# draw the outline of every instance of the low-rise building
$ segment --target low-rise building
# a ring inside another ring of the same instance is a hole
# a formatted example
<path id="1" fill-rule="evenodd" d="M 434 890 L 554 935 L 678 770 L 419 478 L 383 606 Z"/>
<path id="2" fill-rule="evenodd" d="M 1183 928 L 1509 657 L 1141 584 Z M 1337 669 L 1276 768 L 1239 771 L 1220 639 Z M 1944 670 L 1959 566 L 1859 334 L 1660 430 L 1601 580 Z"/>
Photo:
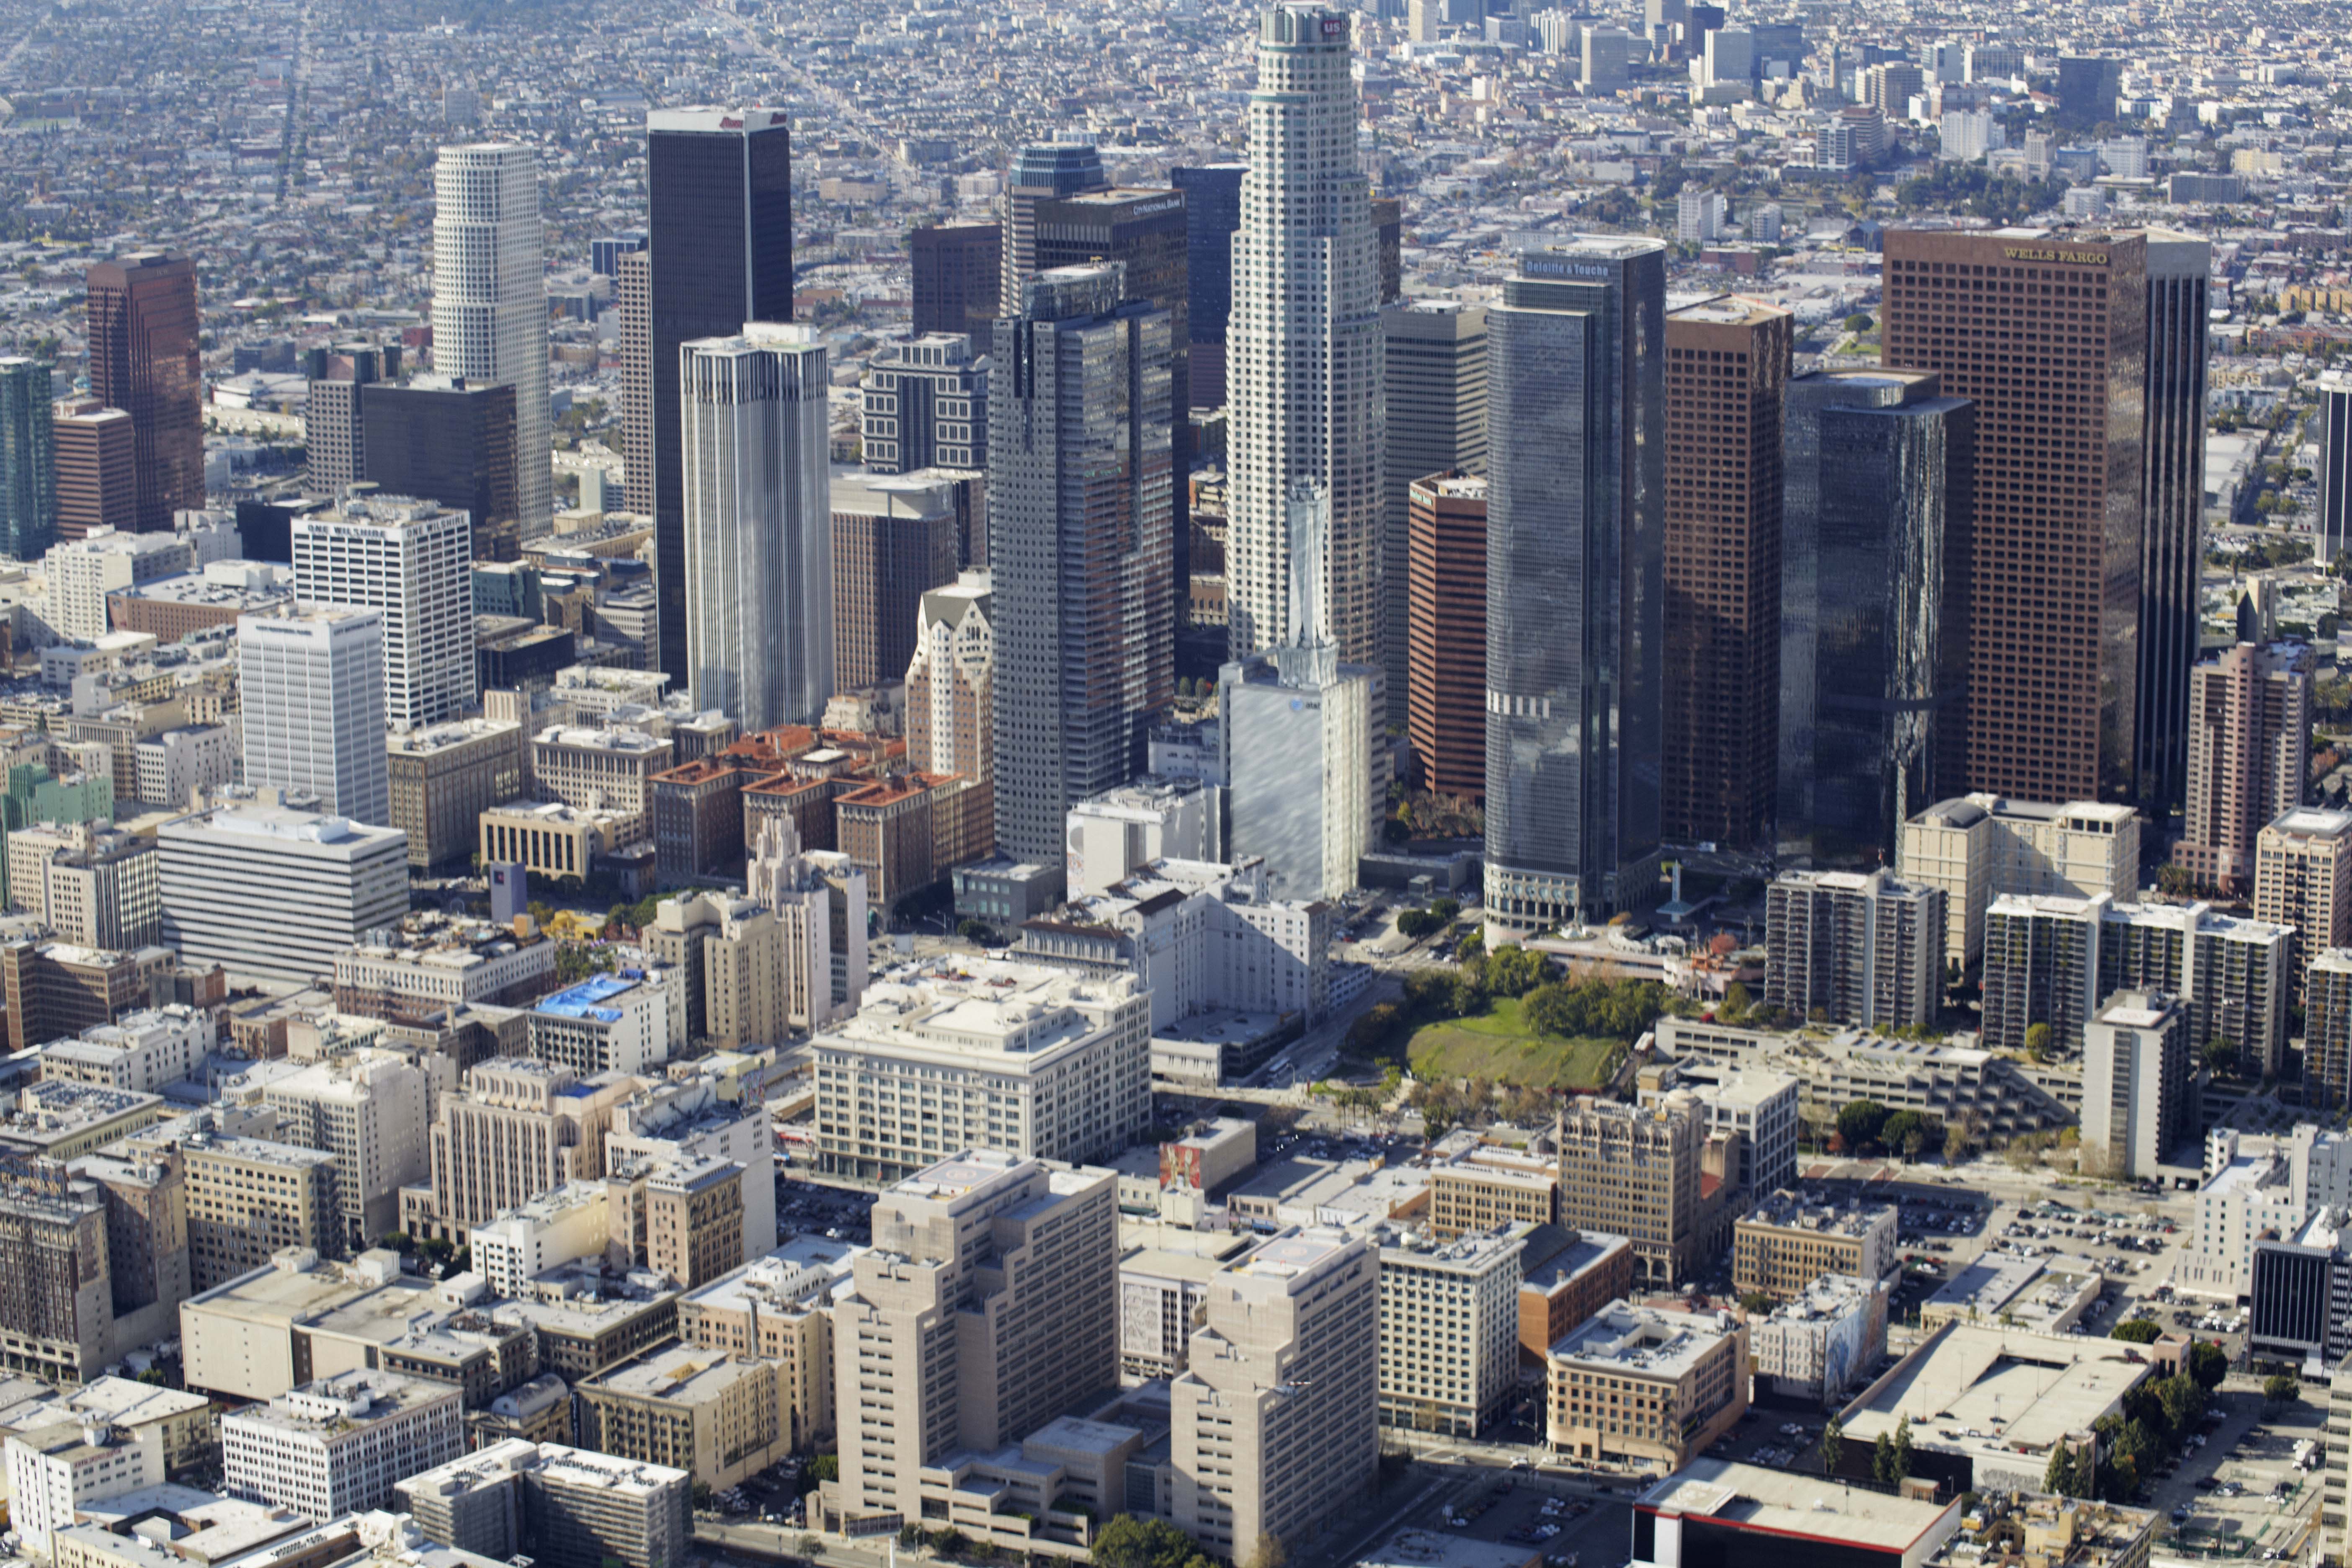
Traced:
<path id="1" fill-rule="evenodd" d="M 358 944 L 336 955 L 332 974 L 336 1011 L 390 1022 L 418 1023 L 467 1005 L 513 1006 L 526 1004 L 552 988 L 555 979 L 555 944 L 535 933 L 524 937 L 504 927 L 427 911 L 406 916 L 388 941 Z"/>
<path id="2" fill-rule="evenodd" d="M 1893 1206 L 1858 1203 L 1835 1205 L 1809 1203 L 1795 1193 L 1780 1192 L 1769 1196 L 1734 1227 L 1733 1288 L 1740 1294 L 1760 1293 L 1780 1302 L 1796 1300 L 1822 1275 L 1850 1276 L 1876 1280 L 1888 1278 L 1898 1266 L 1898 1215 Z"/>
<path id="3" fill-rule="evenodd" d="M 1549 1352 L 1547 1440 L 1553 1452 L 1576 1461 L 1611 1460 L 1669 1474 L 1733 1428 L 1748 1405 L 1748 1332 L 1746 1323 L 1729 1311 L 1694 1312 L 1618 1301 L 1559 1342 Z"/>
<path id="4" fill-rule="evenodd" d="M 609 1199 L 605 1183 L 580 1182 L 555 1188 L 472 1228 L 468 1234 L 472 1266 L 497 1297 L 516 1297 L 526 1292 L 530 1281 L 547 1269 L 582 1258 L 601 1257 L 611 1237 Z"/>
<path id="5" fill-rule="evenodd" d="M 1443 1164 L 1433 1164 L 1428 1173 L 1430 1199 L 1429 1231 L 1440 1240 L 1488 1232 L 1511 1224 L 1551 1225 L 1558 1217 L 1559 1183 L 1557 1164 L 1542 1155 L 1509 1148 L 1482 1144 Z"/>
<path id="6" fill-rule="evenodd" d="M 523 731 L 520 722 L 472 717 L 388 733 L 387 751 L 392 826 L 406 833 L 409 865 L 425 869 L 461 861 L 478 849 L 478 820 L 483 811 L 520 797 L 525 790 Z"/>
<path id="7" fill-rule="evenodd" d="M 427 1541 L 485 1560 L 502 1563 L 527 1550 L 532 1560 L 562 1568 L 675 1568 L 692 1552 L 691 1475 L 686 1471 L 555 1444 L 504 1438 L 437 1468 L 401 1480 L 397 1489 L 404 1506 Z"/>
<path id="8" fill-rule="evenodd" d="M 390 1505 L 395 1481 L 454 1459 L 463 1447 L 460 1393 L 446 1384 L 381 1372 L 352 1371 L 308 1384 L 268 1401 L 223 1415 L 221 1426 L 225 1489 L 233 1496 L 276 1504 L 319 1521 Z"/>
<path id="9" fill-rule="evenodd" d="M 63 1420 L 46 1426 L 9 1434 L 5 1442 L 11 1528 L 37 1557 L 54 1557 L 53 1534 L 75 1524 L 79 1510 L 100 1499 L 162 1483 L 165 1478 L 161 1433 L 153 1427 L 126 1428 L 80 1420 Z"/>
<path id="10" fill-rule="evenodd" d="M 608 1072 L 638 1074 L 667 1060 L 684 1037 L 684 986 L 673 984 L 669 970 L 631 970 L 617 973 L 594 975 L 544 998 L 531 1008 L 528 1028 L 532 1056 L 588 1079 Z"/>
<path id="11" fill-rule="evenodd" d="M 1748 1328 L 1758 1379 L 1770 1378 L 1775 1393 L 1832 1408 L 1873 1371 L 1885 1349 L 1888 1290 L 1884 1279 L 1825 1274 Z"/>
<path id="12" fill-rule="evenodd" d="M 701 1484 L 722 1489 L 771 1465 L 792 1450 L 792 1433 L 774 1363 L 677 1343 L 656 1349 L 583 1380 L 574 1388 L 581 1446 L 613 1457 L 686 1469 Z"/>
<path id="13" fill-rule="evenodd" d="M 1859 1568 L 1924 1568 L 1960 1530 L 1962 1504 L 1848 1489 L 1829 1492 L 1816 1477 L 1704 1458 L 1657 1482 L 1634 1500 L 1632 1561 L 1642 1568 L 1700 1568 L 1701 1563 L 1762 1562 L 1818 1547 Z M 2116 1559 L 2112 1568 L 2126 1568 L 2126 1560 Z"/>
<path id="14" fill-rule="evenodd" d="M 1528 1233 L 1524 1276 L 1518 1293 L 1518 1342 L 1521 1364 L 1542 1365 L 1551 1346 L 1612 1301 L 1632 1295 L 1635 1268 L 1631 1241 L 1621 1236 L 1542 1226 Z"/>

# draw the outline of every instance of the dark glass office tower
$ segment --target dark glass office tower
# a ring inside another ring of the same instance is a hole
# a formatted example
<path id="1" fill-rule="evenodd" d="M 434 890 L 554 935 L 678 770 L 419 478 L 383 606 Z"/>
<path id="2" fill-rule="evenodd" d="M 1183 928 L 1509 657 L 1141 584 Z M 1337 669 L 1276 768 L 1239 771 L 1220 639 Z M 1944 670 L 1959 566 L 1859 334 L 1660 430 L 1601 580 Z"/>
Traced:
<path id="1" fill-rule="evenodd" d="M 648 116 L 649 300 L 654 464 L 650 499 L 639 492 L 637 475 L 629 475 L 630 506 L 655 517 L 658 667 L 681 680 L 688 670 L 686 632 L 681 413 L 679 396 L 680 346 L 692 339 L 737 336 L 749 321 L 786 322 L 793 317 L 790 150 L 788 116 L 779 108 L 660 110 Z"/>
<path id="2" fill-rule="evenodd" d="M 2144 441 L 2142 445 L 2143 525 L 2137 770 L 2138 803 L 2158 822 L 2185 801 L 2190 673 L 2200 654 L 2200 596 L 2201 567 L 2210 246 L 2207 240 L 2153 229 L 2147 236 L 2147 310 Z"/>
<path id="3" fill-rule="evenodd" d="M 1139 298 L 1114 264 L 1045 271 L 1031 281 L 1024 312 L 996 323 L 991 390 L 989 503 L 998 675 L 994 700 L 997 846 L 1013 857 L 1057 865 L 1065 851 L 1064 816 L 1072 804 L 1129 780 L 1143 764 L 1147 730 L 1172 699 L 1174 599 L 1167 580 L 1173 518 L 1171 367 L 1177 336 L 1170 311 Z"/>
<path id="4" fill-rule="evenodd" d="M 1178 624 L 1188 618 L 1190 585 L 1190 521 L 1188 487 L 1182 480 L 1192 468 L 1189 356 L 1181 349 L 1190 342 L 1189 227 L 1183 194 L 1181 190 L 1121 188 L 1037 200 L 1031 207 L 1035 263 L 1039 271 L 1105 262 L 1118 262 L 1124 269 L 1127 299 L 1147 302 L 1169 314 L 1176 350 L 1170 363 L 1172 437 L 1173 507 L 1171 589 Z"/>
<path id="5" fill-rule="evenodd" d="M 202 386 L 198 341 L 199 321 L 194 263 L 190 258 L 149 252 L 94 265 L 87 274 L 89 357 L 91 394 L 107 406 L 122 409 L 131 416 L 136 491 L 136 528 L 142 531 L 170 531 L 177 510 L 203 508 L 205 502 L 202 425 Z"/>
<path id="6" fill-rule="evenodd" d="M 47 362 L 19 357 L 0 358 L 0 554 L 22 563 L 37 559 L 57 540 L 57 489 L 52 368 Z"/>
<path id="7" fill-rule="evenodd" d="M 1974 407 L 1965 400 L 1940 396 L 1938 376 L 1927 371 L 1817 372 L 1791 378 L 1786 389 L 1780 601 L 1778 851 L 1783 866 L 1858 869 L 1893 864 L 1905 818 L 1953 794 L 1963 755 L 1969 547 L 1967 512 L 1974 445 Z"/>
<path id="8" fill-rule="evenodd" d="M 473 560 L 510 563 L 520 559 L 520 530 L 516 490 L 517 390 L 510 384 L 472 386 L 456 378 L 420 375 L 405 385 L 377 382 L 360 391 L 364 477 L 383 493 L 427 500 L 469 513 Z"/>
<path id="9" fill-rule="evenodd" d="M 2115 120 L 2124 62 L 2115 58 L 2062 57 L 2058 64 L 2054 120 L 2058 124 L 2073 130 L 2090 130 L 2101 122 Z"/>
<path id="10" fill-rule="evenodd" d="M 1249 165 L 1240 163 L 1171 168 L 1171 184 L 1186 195 L 1191 393 L 1194 406 L 1217 407 L 1224 404 L 1224 348 L 1226 326 L 1232 305 L 1232 239 L 1241 222 L 1241 182 Z"/>
<path id="11" fill-rule="evenodd" d="M 1648 907 L 1656 901 L 1659 867 L 1662 700 L 1665 246 L 1651 239 L 1586 236 L 1560 247 L 1528 252 L 1488 317 L 1489 374 L 1486 907 L 1496 924 L 1522 933 Z"/>
<path id="12" fill-rule="evenodd" d="M 1378 248 L 1381 280 L 1380 299 L 1382 305 L 1399 302 L 1402 298 L 1402 199 L 1395 197 L 1374 196 L 1371 200 L 1371 214 Z"/>
<path id="13" fill-rule="evenodd" d="M 1010 316 L 1020 311 L 1024 287 L 1037 269 L 1034 214 L 1035 203 L 1109 188 L 1097 149 L 1092 143 L 1059 142 L 1024 146 L 1015 156 L 1007 178 L 1002 251 L 1000 314 Z"/>
<path id="14" fill-rule="evenodd" d="M 986 344 L 999 307 L 1003 258 L 1002 227 L 996 224 L 918 228 L 910 236 L 912 268 L 911 333 L 918 336 L 932 333 L 971 334 L 976 346 Z"/>

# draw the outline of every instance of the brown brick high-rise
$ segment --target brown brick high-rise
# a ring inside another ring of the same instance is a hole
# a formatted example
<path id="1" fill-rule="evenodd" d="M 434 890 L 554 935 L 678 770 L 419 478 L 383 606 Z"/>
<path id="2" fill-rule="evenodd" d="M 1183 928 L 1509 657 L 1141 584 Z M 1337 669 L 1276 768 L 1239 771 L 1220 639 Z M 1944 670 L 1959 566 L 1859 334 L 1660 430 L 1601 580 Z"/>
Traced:
<path id="1" fill-rule="evenodd" d="M 2124 798 L 2132 786 L 2142 559 L 2141 482 L 2146 300 L 2144 236 L 2011 230 L 1982 234 L 1892 230 L 1885 236 L 1883 362 L 1890 367 L 1939 371 L 1945 394 L 1972 400 L 1978 407 L 1964 788 L 2041 802 Z"/>
<path id="2" fill-rule="evenodd" d="M 1754 848 L 1769 839 L 1776 795 L 1779 731 L 1783 411 L 1794 343 L 1791 314 L 1752 300 L 1725 296 L 1670 312 L 1665 319 L 1666 405 L 1662 831 L 1666 838 Z"/>
<path id="3" fill-rule="evenodd" d="M 1483 802 L 1486 779 L 1485 700 L 1487 488 L 1485 479 L 1450 470 L 1414 480 L 1408 487 L 1409 580 L 1406 675 L 1409 735 L 1420 760 L 1423 786 L 1439 795 Z"/>
<path id="4" fill-rule="evenodd" d="M 87 274 L 89 357 L 91 394 L 108 406 L 122 409 L 131 416 L 137 500 L 136 527 L 141 531 L 170 531 L 178 510 L 201 509 L 205 504 L 196 279 L 192 259 L 156 253 L 141 253 L 93 266 Z"/>

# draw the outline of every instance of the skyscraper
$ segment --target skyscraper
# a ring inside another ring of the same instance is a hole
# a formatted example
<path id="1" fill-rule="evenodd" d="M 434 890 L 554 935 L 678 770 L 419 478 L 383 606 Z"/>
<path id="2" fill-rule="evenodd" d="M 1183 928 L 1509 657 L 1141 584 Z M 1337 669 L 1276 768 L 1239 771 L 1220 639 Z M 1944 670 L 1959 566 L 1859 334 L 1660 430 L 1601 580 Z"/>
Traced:
<path id="1" fill-rule="evenodd" d="M 0 556 L 21 562 L 39 557 L 57 540 L 58 501 L 51 367 L 45 362 L 19 357 L 0 358 Z"/>
<path id="2" fill-rule="evenodd" d="M 1489 315 L 1486 905 L 1492 921 L 1524 931 L 1648 906 L 1656 898 L 1659 828 L 1664 430 L 1664 246 L 1654 240 L 1586 236 L 1567 246 L 1528 253 Z"/>
<path id="3" fill-rule="evenodd" d="M 1225 404 L 1225 342 L 1232 301 L 1232 239 L 1241 222 L 1241 189 L 1246 163 L 1221 163 L 1170 169 L 1170 183 L 1185 195 L 1188 245 L 1187 263 L 1190 389 L 1193 406 L 1218 407 Z"/>
<path id="4" fill-rule="evenodd" d="M 1664 521 L 1664 702 L 1662 832 L 1669 839 L 1754 848 L 1769 843 L 1779 737 L 1783 413 L 1794 338 L 1791 314 L 1763 303 L 1726 297 L 1682 308 L 1666 316 L 1666 444 Z"/>
<path id="5" fill-rule="evenodd" d="M 751 323 L 739 336 L 692 341 L 684 345 L 680 405 L 684 420 L 683 502 L 690 690 L 698 707 L 722 709 L 749 731 L 816 721 L 834 690 L 826 352 L 806 329 Z"/>
<path id="6" fill-rule="evenodd" d="M 652 353 L 650 329 L 650 253 L 643 249 L 624 254 L 616 259 L 615 309 L 621 377 L 621 401 L 626 508 L 633 513 L 650 517 L 654 510 L 656 458 L 653 433 Z"/>
<path id="7" fill-rule="evenodd" d="M 363 476 L 384 494 L 432 500 L 468 515 L 471 559 L 481 562 L 513 562 L 520 559 L 520 511 L 516 493 L 518 425 L 517 388 L 510 384 L 472 384 L 453 376 L 415 376 L 403 385 L 381 383 L 364 387 L 360 395 Z"/>
<path id="8" fill-rule="evenodd" d="M 2119 58 L 2100 57 L 2062 57 L 2058 62 L 2054 121 L 2071 130 L 2086 131 L 2116 118 L 2124 62 Z"/>
<path id="9" fill-rule="evenodd" d="M 533 149 L 507 142 L 442 146 L 436 168 L 434 363 L 436 372 L 478 385 L 503 384 L 514 388 L 514 499 L 523 538 L 538 537 L 552 528 L 553 488 L 548 372 L 548 318 L 537 161 Z"/>
<path id="10" fill-rule="evenodd" d="M 990 426 L 992 586 L 999 677 L 994 703 L 997 844 L 1012 856 L 1050 865 L 1062 861 L 1064 815 L 1071 805 L 1129 779 L 1143 763 L 1147 729 L 1173 696 L 1171 361 L 1176 346 L 1170 312 L 1128 296 L 1123 266 L 1113 263 L 1054 270 L 1033 279 L 1019 312 L 996 323 Z"/>
<path id="11" fill-rule="evenodd" d="M 1893 864 L 1903 822 L 1954 792 L 1963 744 L 1969 495 L 1975 411 L 1965 400 L 1942 397 L 1932 372 L 1815 372 L 1794 377 L 1788 385 L 1783 452 L 1777 840 L 1783 865 L 1860 868 Z"/>
<path id="12" fill-rule="evenodd" d="M 356 342 L 305 352 L 306 388 L 302 415 L 306 460 L 303 489 L 307 495 L 338 500 L 350 485 L 367 478 L 362 400 L 365 386 L 385 379 L 388 356 L 392 373 L 397 374 L 399 349 Z"/>
<path id="13" fill-rule="evenodd" d="M 1091 142 L 1059 142 L 1024 146 L 1015 156 L 1007 178 L 1002 229 L 1000 316 L 1020 313 L 1025 283 L 1038 271 L 1034 207 L 1038 202 L 1109 188 L 1097 150 Z"/>
<path id="14" fill-rule="evenodd" d="M 1484 478 L 1442 470 L 1413 480 L 1409 488 L 1408 729 L 1426 789 L 1442 795 L 1483 801 L 1486 781 L 1485 700 L 1487 531 L 1487 487 Z"/>
<path id="15" fill-rule="evenodd" d="M 2143 528 L 2135 796 L 2158 817 L 2184 799 L 2189 672 L 2200 656 L 2210 243 L 2203 239 L 2151 229 L 2147 240 L 2147 356 L 2142 454 Z"/>
<path id="16" fill-rule="evenodd" d="M 912 295 L 910 331 L 917 337 L 930 333 L 965 333 L 982 342 L 988 340 L 1002 296 L 1003 230 L 999 224 L 919 227 L 911 233 Z"/>
<path id="17" fill-rule="evenodd" d="M 677 678 L 688 670 L 679 366 L 681 344 L 691 340 L 736 335 L 750 322 L 784 323 L 793 320 L 789 117 L 779 108 L 658 110 L 648 116 L 647 145 L 650 232 L 649 323 L 653 468 L 650 500 L 641 499 L 631 473 L 631 508 L 654 515 L 657 616 L 656 665 Z"/>
<path id="18" fill-rule="evenodd" d="M 1884 364 L 1940 373 L 1945 394 L 1978 405 L 1978 451 L 1973 489 L 1965 788 L 2036 801 L 2121 800 L 2132 794 L 2143 559 L 2142 416 L 2147 356 L 2146 241 L 2139 234 L 1894 231 L 1885 237 Z"/>
<path id="19" fill-rule="evenodd" d="M 953 485 L 911 475 L 878 479 L 845 478 L 833 484 L 830 496 L 835 690 L 851 691 L 900 679 L 914 651 L 922 595 L 955 580 L 958 570 L 958 514 Z"/>
<path id="20" fill-rule="evenodd" d="M 194 263 L 187 258 L 144 252 L 93 266 L 87 275 L 90 393 L 106 406 L 124 410 L 131 420 L 137 531 L 156 531 L 173 529 L 175 511 L 202 508 L 205 500 L 202 426 L 202 382 L 198 343 L 199 319 Z"/>
<path id="21" fill-rule="evenodd" d="M 1485 309 L 1451 300 L 1423 300 L 1388 307 L 1380 313 L 1385 342 L 1385 455 L 1382 580 L 1389 722 L 1402 721 L 1408 708 L 1411 602 L 1410 488 L 1417 481 L 1443 473 L 1483 474 L 1486 467 L 1487 352 Z"/>
<path id="22" fill-rule="evenodd" d="M 333 607 L 295 615 L 247 615 L 238 620 L 237 648 L 246 782 L 254 785 L 316 793 L 326 812 L 373 826 L 389 825 L 391 811 L 385 727 L 384 620 L 377 611 Z"/>
<path id="23" fill-rule="evenodd" d="M 2315 554 L 2324 567 L 2352 548 L 2352 377 L 2337 372 L 2322 375 L 2319 387 L 2324 439 L 2322 467 L 2319 476 L 2320 512 L 2315 530 Z"/>
<path id="24" fill-rule="evenodd" d="M 382 611 L 383 675 L 386 701 L 378 720 L 406 729 L 459 718 L 476 700 L 476 682 L 470 573 L 470 533 L 466 514 L 426 501 L 394 495 L 349 500 L 341 507 L 296 519 L 291 528 L 296 601 L 304 607 L 333 605 Z"/>
<path id="25" fill-rule="evenodd" d="M 57 539 L 62 542 L 79 540 L 103 529 L 131 531 L 137 520 L 137 472 L 133 420 L 122 410 L 100 406 L 91 398 L 56 404 L 52 423 L 57 505 Z"/>
<path id="26" fill-rule="evenodd" d="M 1258 42 L 1259 81 L 1247 104 L 1249 171 L 1243 183 L 1243 220 L 1234 243 L 1233 312 L 1228 332 L 1229 467 L 1227 566 L 1230 648 L 1236 658 L 1287 641 L 1287 507 L 1299 480 L 1318 480 L 1327 489 L 1332 521 L 1326 626 L 1347 661 L 1382 665 L 1382 416 L 1379 261 L 1368 183 L 1357 152 L 1358 97 L 1351 75 L 1353 14 L 1314 5 L 1282 4 L 1262 13 Z"/>
<path id="27" fill-rule="evenodd" d="M 2171 860 L 2201 885 L 2242 898 L 2254 890 L 2257 840 L 2263 828 L 2303 804 L 2308 782 L 2315 677 L 2313 650 L 2298 642 L 2260 646 L 2242 642 L 2196 666 L 2189 680 L 2183 833 Z"/>

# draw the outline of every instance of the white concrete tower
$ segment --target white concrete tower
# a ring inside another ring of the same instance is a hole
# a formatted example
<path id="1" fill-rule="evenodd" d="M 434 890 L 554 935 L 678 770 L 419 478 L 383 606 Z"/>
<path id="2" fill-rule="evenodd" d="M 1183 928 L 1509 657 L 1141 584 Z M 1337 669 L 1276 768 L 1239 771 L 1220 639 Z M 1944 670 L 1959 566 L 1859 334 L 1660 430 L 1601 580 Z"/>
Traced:
<path id="1" fill-rule="evenodd" d="M 243 615 L 236 623 L 245 781 L 252 785 L 315 794 L 326 812 L 376 827 L 391 822 L 385 730 L 384 617 L 373 609 L 325 606 L 297 615 Z"/>
<path id="2" fill-rule="evenodd" d="M 537 161 L 532 149 L 512 143 L 444 145 L 436 162 L 433 317 L 435 371 L 477 384 L 509 384 L 515 388 L 517 470 L 515 494 L 523 538 L 541 536 L 552 528 L 553 489 L 548 374 L 548 315 Z"/>
<path id="3" fill-rule="evenodd" d="M 1357 150 L 1358 95 L 1351 74 L 1351 14 L 1316 5 L 1276 5 L 1260 17 L 1259 84 L 1247 103 L 1248 167 L 1242 187 L 1242 223 L 1233 240 L 1233 311 L 1228 327 L 1230 647 L 1236 658 L 1289 641 L 1286 503 L 1297 481 L 1312 479 L 1327 487 L 1331 509 L 1329 599 L 1323 619 L 1344 660 L 1379 666 L 1382 658 L 1381 554 L 1382 353 L 1378 255 L 1369 187 Z"/>
<path id="4" fill-rule="evenodd" d="M 680 393 L 688 671 L 694 701 L 732 714 L 747 731 L 816 721 L 834 690 L 827 352 L 804 326 L 749 323 L 739 336 L 693 340 L 682 344 Z"/>

